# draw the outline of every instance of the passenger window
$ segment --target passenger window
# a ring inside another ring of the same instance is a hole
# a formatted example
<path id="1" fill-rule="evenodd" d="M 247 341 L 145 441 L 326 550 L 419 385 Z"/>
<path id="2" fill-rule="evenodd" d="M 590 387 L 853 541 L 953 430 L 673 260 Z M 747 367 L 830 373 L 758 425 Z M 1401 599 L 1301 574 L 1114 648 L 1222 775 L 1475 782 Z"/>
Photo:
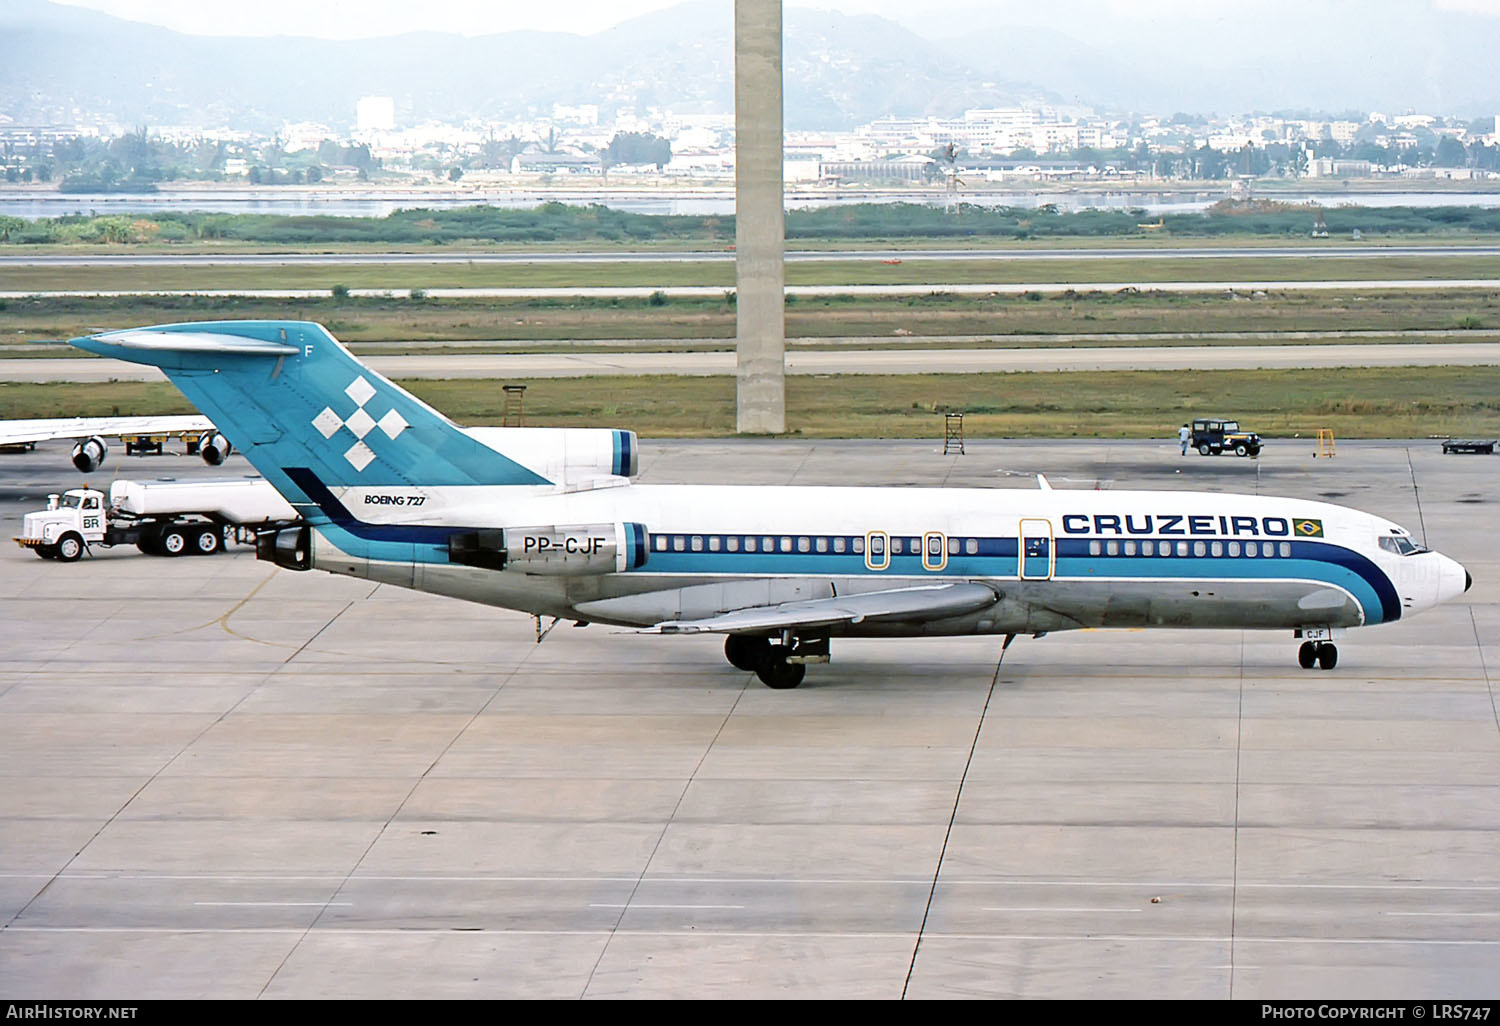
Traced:
<path id="1" fill-rule="evenodd" d="M 1124 554 L 1128 556 L 1134 556 L 1136 553 L 1136 542 L 1133 540 L 1128 540 L 1123 543 Z"/>
<path id="2" fill-rule="evenodd" d="M 943 542 L 940 536 L 934 535 L 927 538 L 927 551 L 929 556 L 943 556 Z"/>
<path id="3" fill-rule="evenodd" d="M 1258 545 L 1254 542 L 1247 542 L 1245 545 L 1245 555 L 1249 558 L 1255 558 L 1258 554 Z"/>
<path id="4" fill-rule="evenodd" d="M 1106 554 L 1112 556 L 1118 555 L 1119 549 L 1118 541 L 1110 541 L 1106 543 Z"/>
<path id="5" fill-rule="evenodd" d="M 871 537 L 869 541 L 870 547 L 870 554 L 873 556 L 879 556 L 883 555 L 885 550 L 883 537 L 877 535 Z M 856 539 L 856 548 L 860 544 Z"/>
<path id="6" fill-rule="evenodd" d="M 901 554 L 903 550 L 902 545 L 902 539 L 898 537 L 894 537 L 890 539 L 890 549 L 892 554 Z"/>
<path id="7" fill-rule="evenodd" d="M 828 551 L 828 538 L 820 537 L 815 540 L 816 551 L 820 553 L 824 553 Z"/>
<path id="8" fill-rule="evenodd" d="M 1284 558 L 1287 558 L 1291 556 L 1290 543 L 1286 542 L 1279 542 L 1278 547 L 1279 555 Z"/>
<path id="9" fill-rule="evenodd" d="M 792 551 L 792 539 L 788 536 L 783 536 L 780 540 L 780 551 L 784 553 L 788 553 Z"/>
<path id="10" fill-rule="evenodd" d="M 655 550 L 663 552 L 667 550 L 668 542 L 667 537 L 659 535 L 654 538 L 655 544 Z"/>
<path id="11" fill-rule="evenodd" d="M 948 553 L 950 556 L 960 554 L 961 548 L 960 540 L 956 538 L 949 538 L 947 542 Z"/>
<path id="12" fill-rule="evenodd" d="M 1274 555 L 1274 544 L 1268 541 L 1261 543 L 1261 556 L 1269 558 Z"/>
<path id="13" fill-rule="evenodd" d="M 720 538 L 717 536 L 710 536 L 708 540 L 708 545 L 709 551 L 714 552 L 720 551 Z"/>
<path id="14" fill-rule="evenodd" d="M 737 552 L 739 548 L 739 540 L 737 536 L 729 536 L 726 540 L 726 547 L 729 552 Z"/>
<path id="15" fill-rule="evenodd" d="M 1237 541 L 1230 541 L 1228 544 L 1228 554 L 1232 557 L 1238 557 L 1240 554 L 1240 543 Z"/>
<path id="16" fill-rule="evenodd" d="M 1153 541 L 1149 540 L 1141 541 L 1141 553 L 1146 556 L 1151 556 L 1155 554 L 1155 545 Z"/>
<path id="17" fill-rule="evenodd" d="M 840 536 L 833 539 L 833 549 L 835 553 L 841 553 L 845 552 L 846 546 L 846 541 L 844 537 Z"/>
<path id="18" fill-rule="evenodd" d="M 1186 557 L 1188 554 L 1188 543 L 1185 541 L 1178 541 L 1176 544 L 1176 554 L 1180 557 Z"/>
<path id="19" fill-rule="evenodd" d="M 1101 544 L 1098 540 L 1089 541 L 1089 555 L 1093 556 L 1097 556 L 1101 554 Z"/>
<path id="20" fill-rule="evenodd" d="M 757 539 L 753 536 L 746 536 L 744 543 L 745 552 L 753 552 L 757 551 Z"/>
<path id="21" fill-rule="evenodd" d="M 685 536 L 673 536 L 673 550 L 678 552 L 685 551 Z"/>
<path id="22" fill-rule="evenodd" d="M 764 552 L 773 552 L 775 547 L 775 539 L 771 537 L 763 537 L 761 540 L 761 550 Z"/>
<path id="23" fill-rule="evenodd" d="M 702 536 L 692 536 L 690 546 L 692 552 L 699 552 L 703 551 L 703 540 Z"/>
<path id="24" fill-rule="evenodd" d="M 1203 557 L 1206 553 L 1206 546 L 1204 542 L 1200 541 L 1193 542 L 1193 555 L 1196 557 Z"/>
<path id="25" fill-rule="evenodd" d="M 967 555 L 976 555 L 978 552 L 978 540 L 974 538 L 970 538 L 964 540 L 964 550 Z"/>
<path id="26" fill-rule="evenodd" d="M 852 541 L 852 552 L 855 554 L 863 555 L 865 543 L 863 537 L 855 537 Z"/>
<path id="27" fill-rule="evenodd" d="M 797 548 L 798 552 L 805 553 L 809 552 L 811 549 L 810 539 L 804 536 L 797 539 Z"/>
<path id="28" fill-rule="evenodd" d="M 1214 541 L 1210 543 L 1210 554 L 1215 557 L 1223 556 L 1223 544 L 1219 541 Z"/>

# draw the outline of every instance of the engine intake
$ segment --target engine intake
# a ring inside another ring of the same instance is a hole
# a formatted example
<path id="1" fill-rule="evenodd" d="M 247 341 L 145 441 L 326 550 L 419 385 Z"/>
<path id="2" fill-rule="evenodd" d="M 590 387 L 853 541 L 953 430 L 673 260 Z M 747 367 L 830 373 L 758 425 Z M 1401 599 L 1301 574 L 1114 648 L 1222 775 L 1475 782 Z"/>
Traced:
<path id="1" fill-rule="evenodd" d="M 214 432 L 204 433 L 199 440 L 198 447 L 199 454 L 205 463 L 211 466 L 220 466 L 233 450 L 232 445 L 224 435 Z"/>
<path id="2" fill-rule="evenodd" d="M 478 530 L 452 535 L 449 544 L 449 557 L 452 562 L 495 570 L 511 569 L 531 574 L 554 576 L 578 576 L 622 572 L 645 565 L 649 549 L 649 534 L 643 525 L 636 523 L 562 525 Z"/>
<path id="3" fill-rule="evenodd" d="M 98 436 L 93 436 L 76 444 L 71 453 L 71 459 L 75 467 L 81 472 L 89 473 L 99 468 L 104 463 L 108 453 L 108 448 L 104 439 Z"/>

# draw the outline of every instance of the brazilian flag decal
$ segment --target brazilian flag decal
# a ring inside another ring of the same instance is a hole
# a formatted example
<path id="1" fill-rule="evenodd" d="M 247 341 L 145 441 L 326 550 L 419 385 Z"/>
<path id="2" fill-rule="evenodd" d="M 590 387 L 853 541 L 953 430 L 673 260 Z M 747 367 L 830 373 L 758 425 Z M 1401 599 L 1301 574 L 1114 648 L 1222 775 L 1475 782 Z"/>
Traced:
<path id="1" fill-rule="evenodd" d="M 1293 529 L 1296 536 L 1306 538 L 1324 536 L 1322 521 L 1318 519 L 1298 519 L 1293 522 Z"/>

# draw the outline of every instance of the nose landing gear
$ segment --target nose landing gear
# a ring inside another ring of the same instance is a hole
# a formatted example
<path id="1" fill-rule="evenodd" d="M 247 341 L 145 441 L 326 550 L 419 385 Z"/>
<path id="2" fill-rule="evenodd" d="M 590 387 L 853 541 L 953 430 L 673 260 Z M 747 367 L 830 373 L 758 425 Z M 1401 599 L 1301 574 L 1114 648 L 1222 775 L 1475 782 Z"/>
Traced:
<path id="1" fill-rule="evenodd" d="M 1316 664 L 1320 669 L 1331 670 L 1337 665 L 1338 654 L 1336 645 L 1331 642 L 1320 642 L 1306 641 L 1299 647 L 1298 660 L 1300 666 L 1305 669 L 1311 669 Z"/>

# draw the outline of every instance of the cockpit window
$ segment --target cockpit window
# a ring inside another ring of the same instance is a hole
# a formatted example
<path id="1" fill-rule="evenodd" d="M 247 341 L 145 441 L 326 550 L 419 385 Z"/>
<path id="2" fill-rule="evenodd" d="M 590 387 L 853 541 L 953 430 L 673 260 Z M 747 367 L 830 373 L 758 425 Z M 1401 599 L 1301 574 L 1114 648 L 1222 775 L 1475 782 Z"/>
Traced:
<path id="1" fill-rule="evenodd" d="M 1407 537 L 1391 535 L 1379 537 L 1379 544 L 1382 549 L 1395 554 L 1403 556 L 1426 551 Z"/>
<path id="2" fill-rule="evenodd" d="M 60 502 L 63 508 L 75 509 L 83 507 L 84 497 L 80 494 L 65 494 Z"/>

